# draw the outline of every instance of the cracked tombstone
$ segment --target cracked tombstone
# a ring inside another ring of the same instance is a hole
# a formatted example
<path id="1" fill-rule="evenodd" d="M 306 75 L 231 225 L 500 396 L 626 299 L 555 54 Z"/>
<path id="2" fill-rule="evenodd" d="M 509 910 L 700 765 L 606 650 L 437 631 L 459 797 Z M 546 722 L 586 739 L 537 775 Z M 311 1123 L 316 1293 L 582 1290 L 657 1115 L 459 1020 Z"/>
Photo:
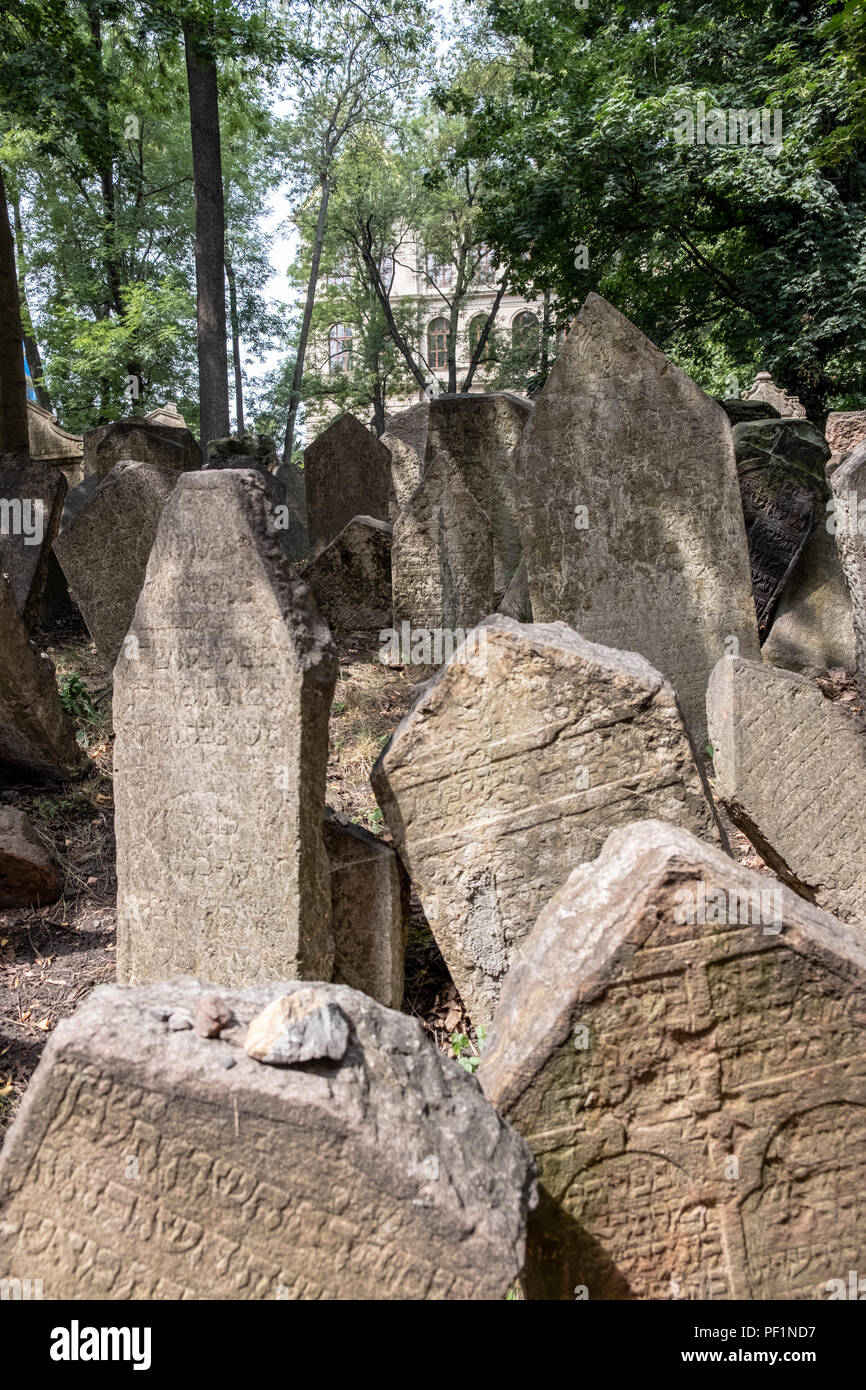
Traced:
<path id="1" fill-rule="evenodd" d="M 19 452 L 0 453 L 0 570 L 8 576 L 18 609 L 25 627 L 31 630 L 37 623 L 47 576 L 53 541 L 59 530 L 67 488 L 66 478 L 58 468 Z"/>
<path id="2" fill-rule="evenodd" d="M 866 1265 L 866 1208 L 861 1177 L 866 1138 L 866 955 L 863 934 L 677 827 L 645 822 L 614 831 L 597 861 L 577 868 L 543 911 L 508 976 L 477 1074 L 487 1097 L 531 1145 L 539 1166 L 539 1206 L 530 1216 L 523 1284 L 529 1299 L 604 1300 L 825 1299 L 832 1279 Z"/>
<path id="3" fill-rule="evenodd" d="M 697 746 L 705 744 L 705 691 L 710 669 L 726 651 L 757 657 L 759 645 L 744 524 L 729 424 L 723 410 L 606 301 L 591 293 L 573 323 L 527 423 L 517 461 L 517 500 L 534 621 L 565 621 L 588 640 L 642 655 L 672 683 Z"/>
<path id="4" fill-rule="evenodd" d="M 473 1079 L 432 1046 L 418 1022 L 344 986 L 279 981 L 243 991 L 221 990 L 219 1003 L 234 1022 L 217 1037 L 202 1037 L 191 1024 L 210 988 L 190 978 L 133 989 L 102 987 L 52 1034 L 0 1157 L 0 1265 L 6 1277 L 42 1277 L 45 1299 L 152 1300 L 372 1299 L 439 1300 L 503 1299 L 523 1263 L 527 1209 L 535 1197 L 533 1158 L 523 1140 L 502 1122 Z"/>
<path id="5" fill-rule="evenodd" d="M 243 984 L 274 977 L 330 978 L 333 961 L 329 871 L 322 835 L 329 713 L 337 671 L 336 650 L 309 591 L 287 562 L 273 522 L 269 480 L 250 470 L 218 470 L 181 476 L 163 512 L 131 628 L 116 666 L 114 691 L 116 824 L 118 875 L 118 978 L 132 984 L 183 972 L 200 974 L 218 984 Z"/>
<path id="6" fill-rule="evenodd" d="M 391 492 L 391 460 L 388 450 L 375 435 L 350 414 L 346 414 L 327 427 L 305 451 L 303 475 L 306 492 L 310 553 L 312 560 L 357 516 L 362 515 L 387 523 L 389 519 L 389 500 Z"/>
<path id="7" fill-rule="evenodd" d="M 504 975 L 542 907 L 576 864 L 596 856 L 612 826 L 651 815 L 680 824 L 713 841 L 720 837 L 705 778 L 696 761 L 671 687 L 642 657 L 591 644 L 563 624 L 524 625 L 499 615 L 483 624 L 423 691 L 384 749 L 371 774 L 374 793 L 460 995 L 475 1025 L 490 1023 Z"/>
<path id="8" fill-rule="evenodd" d="M 714 751 L 715 793 L 737 826 L 745 833 L 768 864 L 799 893 L 845 920 L 866 924 L 866 723 L 847 708 L 825 698 L 813 681 L 796 673 L 738 659 L 725 658 L 712 673 L 707 696 L 710 736 Z"/>
<path id="9" fill-rule="evenodd" d="M 169 465 L 127 460 L 118 462 L 55 542 L 55 553 L 92 638 L 109 670 L 114 666 L 133 618 L 162 511 L 181 474 Z"/>
<path id="10" fill-rule="evenodd" d="M 82 771 L 86 761 L 76 741 L 74 729 L 63 710 L 58 692 L 54 665 L 47 656 L 41 655 L 29 638 L 21 620 L 13 591 L 5 575 L 0 572 L 0 769 L 12 769 L 29 777 L 63 780 Z"/>

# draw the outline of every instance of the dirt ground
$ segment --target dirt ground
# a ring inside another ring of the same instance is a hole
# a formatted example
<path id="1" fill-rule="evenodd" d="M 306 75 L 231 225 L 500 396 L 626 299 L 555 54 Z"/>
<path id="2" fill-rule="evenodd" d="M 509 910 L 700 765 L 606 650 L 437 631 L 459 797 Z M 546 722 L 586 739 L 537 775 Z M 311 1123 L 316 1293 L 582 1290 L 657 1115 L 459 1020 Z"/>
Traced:
<path id="1" fill-rule="evenodd" d="M 0 911 L 0 1142 L 14 1114 L 51 1031 L 61 1019 L 70 1015 L 93 986 L 113 981 L 115 972 L 115 880 L 111 767 L 112 747 L 110 681 L 82 624 L 70 621 L 36 638 L 55 663 L 62 697 L 92 765 L 87 776 L 56 789 L 22 783 L 0 790 L 0 800 L 24 809 L 65 875 L 65 895 L 49 908 Z M 341 668 L 332 709 L 327 804 L 389 840 L 368 781 L 372 765 L 394 728 L 413 703 L 415 688 L 402 670 L 385 667 L 368 635 L 354 635 L 339 643 Z M 478 1041 L 418 902 L 413 895 L 403 1011 L 416 1016 L 440 1048 L 453 1056 L 452 1035 L 465 1035 L 464 1056 L 477 1055 Z M 824 694 L 859 711 L 854 684 L 843 672 L 833 672 L 819 682 Z M 749 867 L 771 873 L 745 837 L 728 824 L 734 854 Z"/>

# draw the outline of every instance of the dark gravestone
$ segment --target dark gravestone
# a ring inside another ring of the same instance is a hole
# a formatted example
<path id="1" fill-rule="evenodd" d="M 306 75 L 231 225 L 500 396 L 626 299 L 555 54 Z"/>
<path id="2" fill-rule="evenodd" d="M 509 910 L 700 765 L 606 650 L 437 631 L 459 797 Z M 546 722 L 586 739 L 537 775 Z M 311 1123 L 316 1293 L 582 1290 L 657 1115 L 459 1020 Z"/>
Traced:
<path id="1" fill-rule="evenodd" d="M 377 631 L 390 627 L 392 604 L 391 567 L 392 526 L 365 515 L 354 518 L 302 573 L 312 590 L 319 610 L 333 632 L 372 630 Z"/>
<path id="2" fill-rule="evenodd" d="M 4 574 L 0 574 L 0 769 L 14 769 L 20 774 L 59 781 L 80 771 L 85 761 L 62 709 L 57 688 L 53 663 L 39 652 L 29 639 L 20 617 L 11 587 Z"/>
<path id="3" fill-rule="evenodd" d="M 52 545 L 59 529 L 67 484 L 63 473 L 57 468 L 22 453 L 0 453 L 0 569 L 8 576 L 22 620 L 28 629 L 34 626 L 39 616 Z"/>
<path id="4" fill-rule="evenodd" d="M 355 516 L 363 515 L 388 523 L 391 486 L 391 459 L 387 448 L 352 415 L 346 414 L 327 427 L 304 452 L 304 467 L 311 559 L 315 558 L 343 529 Z"/>
<path id="5" fill-rule="evenodd" d="M 133 417 L 88 430 L 84 436 L 83 470 L 86 478 L 95 473 L 103 478 L 122 458 L 170 465 L 181 472 L 199 469 L 202 465 L 202 452 L 194 437 L 188 429 L 156 423 L 141 417 Z"/>

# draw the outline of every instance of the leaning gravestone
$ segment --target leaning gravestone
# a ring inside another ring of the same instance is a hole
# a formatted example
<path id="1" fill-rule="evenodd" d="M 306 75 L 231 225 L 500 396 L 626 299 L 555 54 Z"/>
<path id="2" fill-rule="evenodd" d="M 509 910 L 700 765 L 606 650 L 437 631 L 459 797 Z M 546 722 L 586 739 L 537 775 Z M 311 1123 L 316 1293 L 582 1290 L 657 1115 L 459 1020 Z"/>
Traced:
<path id="1" fill-rule="evenodd" d="M 28 629 L 34 626 L 39 614 L 52 544 L 59 529 L 67 485 L 64 475 L 58 468 L 18 452 L 0 454 L 0 569 L 8 576 L 22 620 Z"/>
<path id="2" fill-rule="evenodd" d="M 328 810 L 323 827 L 330 868 L 335 953 L 334 980 L 371 996 L 387 1008 L 400 1009 L 403 1000 L 405 951 L 409 932 L 410 884 L 396 853 L 387 843 Z"/>
<path id="3" fill-rule="evenodd" d="M 329 710 L 337 672 L 336 650 L 307 588 L 287 563 L 273 524 L 267 481 L 248 469 L 183 474 L 164 509 L 131 628 L 114 673 L 115 781 L 118 880 L 118 979 L 136 983 L 187 971 L 224 984 L 282 977 L 329 979 L 333 961 L 328 864 L 322 838 Z"/>
<path id="4" fill-rule="evenodd" d="M 866 1265 L 866 1205 L 861 1178 L 866 1136 L 866 956 L 862 934 L 682 830 L 655 821 L 614 831 L 597 861 L 577 869 L 544 910 L 511 971 L 478 1072 L 484 1093 L 533 1148 L 540 1170 L 540 1203 L 530 1218 L 523 1285 L 530 1300 L 819 1300 L 828 1298 L 832 1281 Z"/>
<path id="5" fill-rule="evenodd" d="M 356 516 L 302 573 L 313 592 L 319 611 L 334 632 L 369 630 L 379 631 L 390 626 L 392 613 L 391 550 L 393 529 L 389 524 L 367 516 Z"/>
<path id="6" fill-rule="evenodd" d="M 49 854 L 26 814 L 18 808 L 0 805 L 0 910 L 5 908 L 47 904 L 56 901 L 62 890 L 62 880 Z"/>
<path id="7" fill-rule="evenodd" d="M 493 607 L 493 534 L 488 515 L 467 488 L 461 471 L 444 449 L 428 464 L 423 481 L 397 516 L 394 526 L 391 560 L 395 630 L 405 621 L 423 631 L 468 630 L 490 613 Z"/>
<path id="8" fill-rule="evenodd" d="M 430 406 L 429 400 L 424 400 L 405 410 L 387 418 L 381 442 L 389 450 L 393 492 L 391 520 L 395 517 L 398 509 L 406 504 L 421 482 L 424 473 Z"/>
<path id="9" fill-rule="evenodd" d="M 0 572 L 0 768 L 13 768 L 29 777 L 61 780 L 80 771 L 84 762 L 71 725 L 64 715 L 57 688 L 54 664 L 30 642 L 20 617 L 12 589 L 5 575 Z"/>
<path id="10" fill-rule="evenodd" d="M 590 641 L 642 654 L 672 683 L 696 743 L 704 745 L 706 677 L 726 650 L 757 656 L 759 647 L 744 525 L 729 425 L 724 412 L 609 303 L 591 293 L 572 326 L 527 424 L 517 466 L 517 497 L 534 621 L 564 620 Z"/>
<path id="11" fill-rule="evenodd" d="M 423 691 L 384 749 L 371 775 L 374 792 L 460 995 L 475 1024 L 490 1022 L 503 978 L 541 908 L 574 865 L 597 855 L 611 826 L 650 815 L 669 820 L 712 840 L 720 838 L 706 784 L 694 757 L 671 686 L 641 657 L 591 644 L 563 624 L 522 625 L 498 614 L 483 624 Z"/>
<path id="12" fill-rule="evenodd" d="M 201 448 L 188 428 L 159 423 L 140 417 L 131 417 L 86 431 L 84 438 L 83 468 L 85 479 L 94 473 L 104 478 L 117 462 L 127 459 L 168 464 L 181 472 L 199 469 L 202 465 Z"/>
<path id="13" fill-rule="evenodd" d="M 0 1265 L 6 1278 L 41 1278 L 45 1299 L 172 1300 L 503 1299 L 522 1265 L 527 1208 L 534 1199 L 533 1162 L 527 1146 L 495 1113 L 474 1080 L 432 1046 L 417 1022 L 343 986 L 273 983 L 219 997 L 193 979 L 131 990 L 105 986 L 52 1034 L 0 1159 Z M 215 1036 L 202 1036 L 197 1021 L 204 1015 L 214 1020 Z M 265 1055 L 294 1062 L 275 1066 L 257 1058 Z"/>
<path id="14" fill-rule="evenodd" d="M 852 604 L 835 539 L 826 522 L 818 525 L 804 548 L 787 589 L 780 602 L 771 631 L 762 648 L 764 663 L 796 671 L 821 671 L 837 667 L 853 673 L 856 665 Z"/>
<path id="15" fill-rule="evenodd" d="M 310 553 L 305 484 L 303 472 L 291 459 L 277 466 L 273 476 L 282 488 L 284 496 L 284 510 L 277 523 L 284 532 L 284 548 L 289 559 L 294 562 L 306 560 Z"/>
<path id="16" fill-rule="evenodd" d="M 108 668 L 114 666 L 131 623 L 144 580 L 148 560 L 164 505 L 181 475 L 169 465 L 126 460 L 118 463 L 55 543 L 55 552 L 90 634 Z"/>
<path id="17" fill-rule="evenodd" d="M 714 748 L 715 794 L 768 864 L 797 891 L 845 920 L 866 925 L 866 724 L 848 709 L 825 698 L 812 681 L 795 673 L 728 657 L 720 662 L 711 677 L 707 699 L 710 736 Z"/>
<path id="18" fill-rule="evenodd" d="M 493 534 L 494 558 L 494 592 L 503 596 L 520 562 L 522 555 L 515 496 L 514 461 L 523 430 L 533 408 L 529 402 L 509 392 L 443 395 L 430 402 L 425 458 L 430 463 L 443 448 L 459 468 L 467 488 L 490 518 Z"/>
<path id="19" fill-rule="evenodd" d="M 390 456 L 386 447 L 351 414 L 345 414 L 326 428 L 305 451 L 303 475 L 305 484 L 311 557 L 315 558 L 343 529 L 355 516 L 364 515 L 387 523 L 389 519 L 389 499 L 391 491 Z"/>
<path id="20" fill-rule="evenodd" d="M 835 537 L 852 603 L 857 675 L 861 699 L 866 709 L 866 444 L 860 444 L 834 471 L 831 478 L 835 507 Z"/>
<path id="21" fill-rule="evenodd" d="M 822 434 L 806 420 L 769 420 L 737 424 L 732 433 L 749 549 L 753 589 L 759 632 L 763 640 L 768 634 L 776 609 L 813 531 L 824 517 L 829 490 L 824 466 L 831 453 Z"/>

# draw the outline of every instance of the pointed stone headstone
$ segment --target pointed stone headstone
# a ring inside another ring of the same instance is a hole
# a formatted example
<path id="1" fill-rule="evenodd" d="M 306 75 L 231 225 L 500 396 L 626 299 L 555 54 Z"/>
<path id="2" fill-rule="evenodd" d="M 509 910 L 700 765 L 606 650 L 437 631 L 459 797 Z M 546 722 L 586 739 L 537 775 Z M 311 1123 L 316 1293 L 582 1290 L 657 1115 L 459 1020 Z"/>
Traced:
<path id="1" fill-rule="evenodd" d="M 461 471 L 444 449 L 428 465 L 422 482 L 398 515 L 394 525 L 391 563 L 395 630 L 405 621 L 424 632 L 469 630 L 493 609 L 493 534 L 488 516 L 466 485 Z"/>
<path id="2" fill-rule="evenodd" d="M 346 414 L 327 427 L 305 451 L 303 475 L 305 483 L 311 558 L 315 558 L 343 529 L 355 516 L 363 515 L 389 522 L 389 499 L 391 490 L 390 453 L 375 435 L 350 414 Z"/>
<path id="3" fill-rule="evenodd" d="M 371 775 L 374 792 L 460 995 L 475 1025 L 490 1022 L 504 975 L 544 903 L 576 864 L 597 855 L 611 826 L 650 815 L 668 819 L 715 841 L 719 834 L 703 774 L 698 770 L 671 686 L 641 657 L 590 644 L 563 624 L 524 625 L 499 615 L 483 624 L 423 691 L 384 749 Z"/>
<path id="4" fill-rule="evenodd" d="M 19 614 L 14 594 L 6 576 L 0 572 L 0 769 L 13 769 L 21 776 L 60 780 L 80 772 L 85 762 L 71 725 L 64 715 L 57 688 L 54 664 L 30 642 Z"/>
<path id="5" fill-rule="evenodd" d="M 517 464 L 517 498 L 535 622 L 565 621 L 588 640 L 641 654 L 672 683 L 697 745 L 705 743 L 705 683 L 715 662 L 729 650 L 756 657 L 759 647 L 746 541 L 730 429 L 725 413 L 610 304 L 592 293 L 575 319 L 527 424 Z"/>
<path id="6" fill-rule="evenodd" d="M 58 468 L 22 453 L 0 453 L 0 571 L 7 573 L 24 626 L 31 629 L 38 619 L 52 545 L 59 529 L 67 487 L 66 479 Z"/>
<path id="7" fill-rule="evenodd" d="M 309 593 L 286 560 L 274 527 L 267 481 L 249 469 L 184 474 L 165 505 L 138 605 L 116 667 L 114 692 L 116 825 L 118 878 L 118 979 L 134 983 L 181 973 L 198 973 L 216 983 L 244 983 L 282 976 L 327 980 L 333 963 L 328 862 L 322 839 L 329 711 L 337 672 L 336 649 Z"/>
<path id="8" fill-rule="evenodd" d="M 134 461 L 120 461 L 56 540 L 54 549 L 89 632 L 108 668 L 113 668 L 133 618 L 162 511 L 181 474 L 169 465 Z"/>
<path id="9" fill-rule="evenodd" d="M 391 564 L 392 526 L 368 516 L 356 516 L 302 573 L 311 588 L 319 611 L 334 632 L 370 630 L 379 631 L 390 627 L 392 612 Z"/>
<path id="10" fill-rule="evenodd" d="M 527 1209 L 534 1198 L 534 1166 L 527 1146 L 497 1115 L 473 1079 L 431 1045 L 418 1022 L 343 986 L 278 981 L 237 993 L 187 979 L 136 989 L 102 987 L 52 1033 L 0 1158 L 0 1265 L 5 1280 L 41 1278 L 43 1298 L 54 1300 L 373 1300 L 503 1300 L 523 1261 Z"/>
<path id="11" fill-rule="evenodd" d="M 530 1300 L 821 1300 L 830 1297 L 832 1282 L 866 1266 L 866 1204 L 860 1175 L 866 1143 L 866 951 L 862 934 L 811 905 L 774 880 L 744 867 L 678 827 L 646 822 L 613 832 L 596 862 L 577 868 L 544 910 L 509 974 L 478 1072 L 484 1093 L 533 1148 L 540 1169 L 540 1202 L 530 1219 L 523 1286 Z"/>
<path id="12" fill-rule="evenodd" d="M 707 701 L 710 736 L 714 751 L 715 794 L 774 871 L 801 894 L 847 921 L 866 924 L 866 724 L 845 706 L 825 698 L 813 681 L 792 672 L 729 657 L 718 664 L 709 683 Z"/>

